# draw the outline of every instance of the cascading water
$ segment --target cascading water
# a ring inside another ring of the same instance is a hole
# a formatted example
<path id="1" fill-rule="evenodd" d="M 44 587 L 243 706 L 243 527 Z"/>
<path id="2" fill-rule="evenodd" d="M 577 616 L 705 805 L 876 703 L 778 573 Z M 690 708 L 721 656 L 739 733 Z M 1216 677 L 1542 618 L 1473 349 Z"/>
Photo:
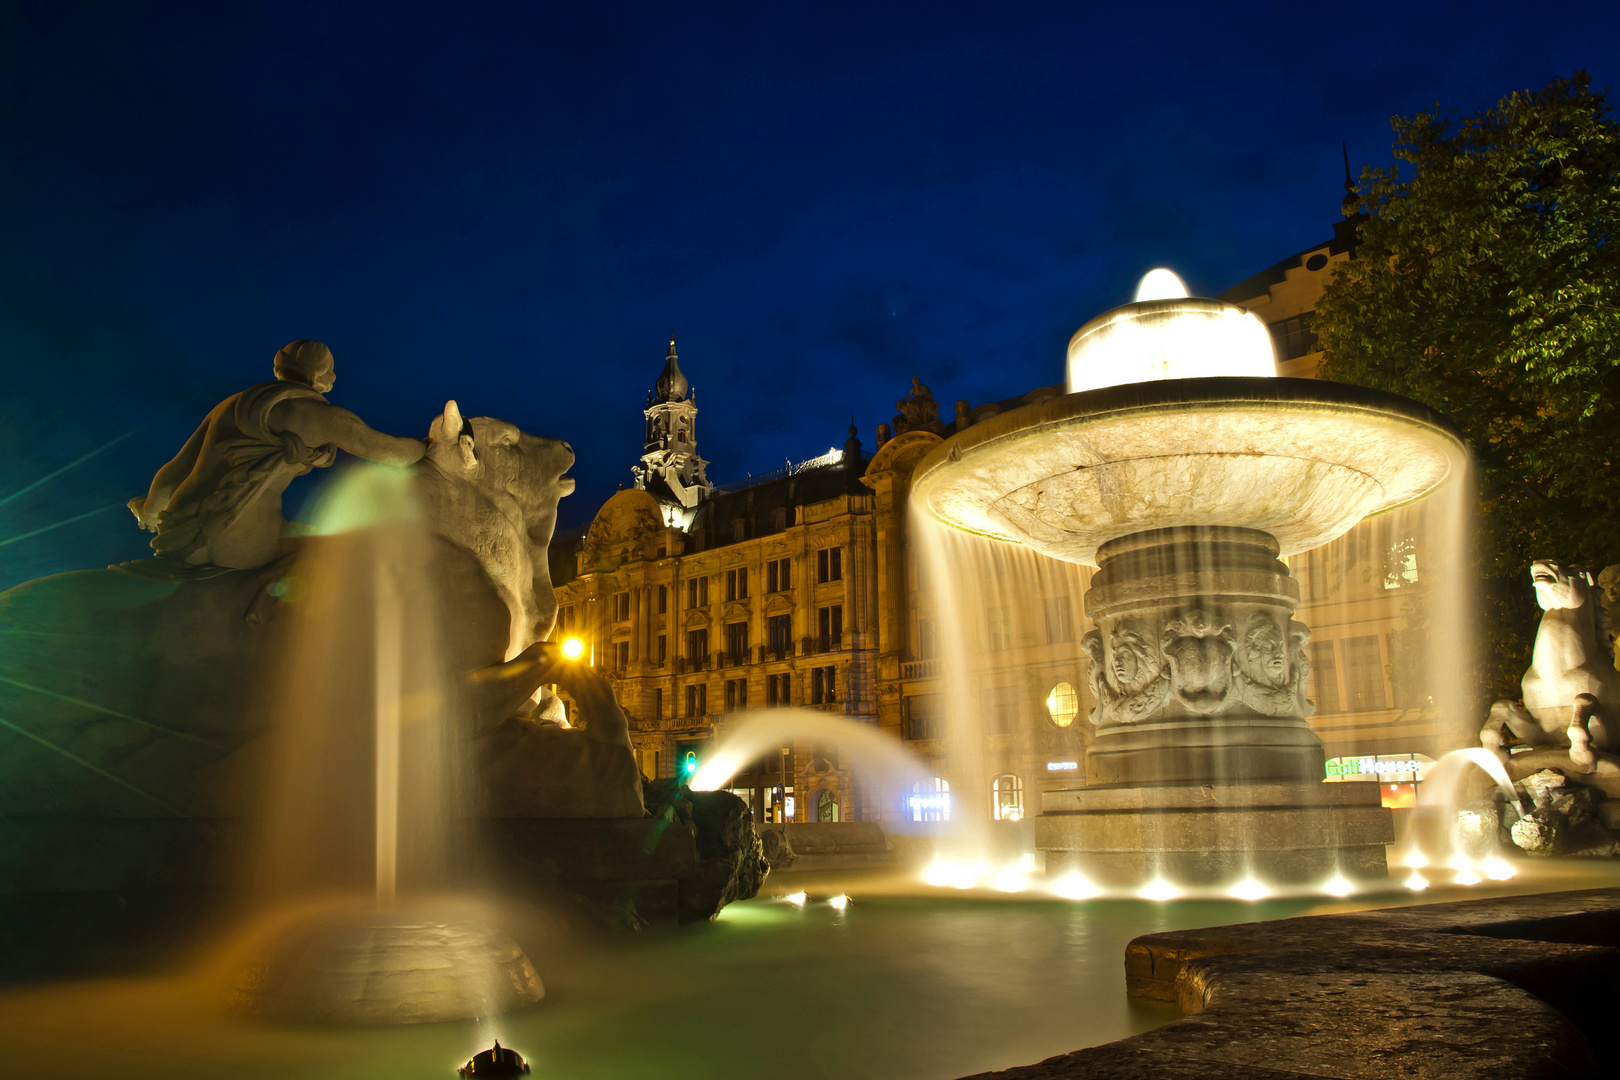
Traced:
<path id="1" fill-rule="evenodd" d="M 367 465 L 347 470 L 324 489 L 299 558 L 281 583 L 281 672 L 268 740 L 271 768 L 255 892 L 269 902 L 259 957 L 238 989 L 242 1008 L 278 1018 L 397 1024 L 490 1014 L 540 997 L 540 981 L 522 951 L 497 929 L 476 899 L 447 891 L 469 860 L 472 783 L 456 724 L 457 688 L 444 669 L 432 563 L 434 540 L 416 511 L 408 471 Z"/>
<path id="2" fill-rule="evenodd" d="M 1085 631 L 1081 601 L 1091 576 L 1089 569 L 1047 558 L 1027 549 L 1000 545 L 948 528 L 915 505 L 908 523 L 917 553 L 919 624 L 931 627 L 916 643 L 920 658 L 937 660 L 943 730 L 937 768 L 950 786 L 950 857 L 960 866 L 993 868 L 1032 852 L 1025 821 L 1040 812 L 1041 793 L 1049 777 L 1067 778 L 1047 765 L 1080 762 L 1085 744 L 1082 735 L 1092 703 L 1085 691 L 1085 662 L 1078 645 Z M 996 780 L 1017 777 L 1022 801 L 1015 814 L 1004 812 Z M 1072 707 L 1053 708 L 1046 703 L 1062 685 L 1076 696 Z"/>

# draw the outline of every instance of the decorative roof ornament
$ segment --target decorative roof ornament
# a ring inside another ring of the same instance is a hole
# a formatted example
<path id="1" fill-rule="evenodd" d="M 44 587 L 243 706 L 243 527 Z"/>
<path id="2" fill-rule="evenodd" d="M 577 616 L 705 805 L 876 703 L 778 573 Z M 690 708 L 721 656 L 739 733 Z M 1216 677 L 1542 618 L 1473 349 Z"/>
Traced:
<path id="1" fill-rule="evenodd" d="M 666 360 L 666 365 L 656 383 L 657 400 L 665 402 L 685 400 L 689 389 L 689 382 L 680 368 L 674 340 L 672 338 Z"/>

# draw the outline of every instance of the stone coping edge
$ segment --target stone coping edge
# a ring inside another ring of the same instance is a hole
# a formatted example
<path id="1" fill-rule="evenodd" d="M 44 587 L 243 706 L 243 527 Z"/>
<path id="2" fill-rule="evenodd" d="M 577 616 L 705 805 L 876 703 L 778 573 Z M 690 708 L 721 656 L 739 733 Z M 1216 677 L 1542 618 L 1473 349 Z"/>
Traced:
<path id="1" fill-rule="evenodd" d="M 1133 997 L 1174 1004 L 1181 1018 L 1146 1033 L 1005 1071 L 976 1074 L 967 1080 L 1134 1080 L 1151 1077 L 1274 1080 L 1326 1078 L 1439 1080 L 1620 1076 L 1615 1017 L 1620 1014 L 1620 889 L 1608 888 L 1463 901 L 1294 918 L 1146 935 L 1133 940 L 1126 949 L 1127 992 Z"/>

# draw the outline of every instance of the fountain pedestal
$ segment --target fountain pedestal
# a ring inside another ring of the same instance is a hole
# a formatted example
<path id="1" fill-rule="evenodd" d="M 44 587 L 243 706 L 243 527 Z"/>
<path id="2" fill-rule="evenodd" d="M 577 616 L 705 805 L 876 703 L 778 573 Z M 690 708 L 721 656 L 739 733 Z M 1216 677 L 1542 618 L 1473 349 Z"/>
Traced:
<path id="1" fill-rule="evenodd" d="M 1096 628 L 1084 637 L 1097 733 L 1086 758 L 1090 786 L 1318 781 L 1324 773 L 1322 745 L 1305 720 L 1313 709 L 1305 694 L 1309 665 L 1304 649 L 1310 630 L 1291 617 L 1301 597 L 1272 536 L 1255 529 L 1201 526 L 1152 529 L 1105 542 L 1096 553 L 1100 568 L 1084 601 Z"/>
<path id="2" fill-rule="evenodd" d="M 1043 794 L 1043 812 L 1035 821 L 1035 840 L 1045 853 L 1048 876 L 1077 871 L 1101 886 L 1133 888 L 1159 876 L 1180 886 L 1209 886 L 1230 883 L 1251 875 L 1271 884 L 1320 884 L 1340 872 L 1348 877 L 1379 878 L 1387 872 L 1385 845 L 1394 842 L 1391 814 L 1381 806 L 1378 784 L 1314 782 L 1099 788 L 1092 787 L 1050 791 Z"/>

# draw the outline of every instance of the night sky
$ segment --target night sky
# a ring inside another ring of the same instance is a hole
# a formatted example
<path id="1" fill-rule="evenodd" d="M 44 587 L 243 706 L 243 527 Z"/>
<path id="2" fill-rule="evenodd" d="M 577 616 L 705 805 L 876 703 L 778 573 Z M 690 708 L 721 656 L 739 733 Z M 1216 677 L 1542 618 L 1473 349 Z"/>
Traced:
<path id="1" fill-rule="evenodd" d="M 1085 319 L 1129 298 L 1136 276 L 1158 263 L 1180 271 L 1196 293 L 1212 294 L 1330 235 L 1342 189 L 1341 138 L 1355 166 L 1388 160 L 1389 118 L 1438 103 L 1467 113 L 1584 66 L 1598 87 L 1620 84 L 1620 4 L 1177 5 L 693 4 L 114 3 L 0 3 L 0 585 L 145 554 L 145 536 L 123 508 L 218 399 L 268 377 L 277 347 L 310 336 L 332 346 L 340 375 L 331 399 L 390 433 L 422 436 L 445 399 L 575 445 L 579 493 L 564 502 L 564 525 L 585 521 L 640 455 L 642 406 L 673 335 L 698 396 L 700 448 L 720 483 L 841 445 L 852 414 L 865 445 L 918 374 L 942 402 L 995 400 L 1060 380 L 1065 341 Z"/>

